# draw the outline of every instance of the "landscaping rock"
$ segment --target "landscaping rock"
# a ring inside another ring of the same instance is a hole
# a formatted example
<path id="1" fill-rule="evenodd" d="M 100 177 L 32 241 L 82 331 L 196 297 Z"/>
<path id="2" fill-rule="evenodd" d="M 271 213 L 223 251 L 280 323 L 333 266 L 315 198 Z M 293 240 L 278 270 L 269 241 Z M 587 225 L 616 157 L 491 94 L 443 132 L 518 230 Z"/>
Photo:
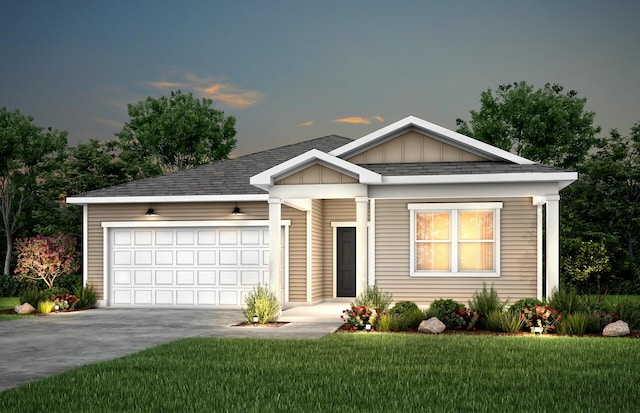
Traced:
<path id="1" fill-rule="evenodd" d="M 446 327 L 445 324 L 436 317 L 433 317 L 429 319 L 422 321 L 419 326 L 418 329 L 419 332 L 430 334 L 439 334 L 445 331 Z"/>
<path id="2" fill-rule="evenodd" d="M 621 320 L 608 324 L 604 327 L 602 335 L 608 337 L 616 337 L 625 336 L 630 334 L 630 330 L 628 325 L 629 324 Z"/>
<path id="3" fill-rule="evenodd" d="M 33 306 L 28 303 L 23 303 L 25 304 L 14 306 L 14 310 L 17 314 L 21 314 L 21 315 L 34 313 L 36 310 Z"/>

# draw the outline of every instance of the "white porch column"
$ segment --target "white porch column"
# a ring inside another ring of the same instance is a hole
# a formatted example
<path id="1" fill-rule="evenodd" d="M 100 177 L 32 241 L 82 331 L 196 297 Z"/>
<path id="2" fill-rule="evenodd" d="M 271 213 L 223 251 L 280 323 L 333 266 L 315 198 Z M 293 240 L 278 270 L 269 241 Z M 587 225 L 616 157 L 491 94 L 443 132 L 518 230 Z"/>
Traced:
<path id="1" fill-rule="evenodd" d="M 559 223 L 560 219 L 559 208 L 560 195 L 547 195 L 546 198 L 546 297 L 550 296 L 554 288 L 559 288 L 560 283 L 559 270 L 560 272 L 559 257 Z"/>
<path id="2" fill-rule="evenodd" d="M 281 232 L 281 198 L 269 198 L 268 202 L 269 206 L 269 289 L 275 294 L 282 305 L 284 305 L 284 298 L 283 289 L 281 283 L 281 251 L 282 247 Z"/>
<path id="3" fill-rule="evenodd" d="M 356 205 L 356 296 L 367 289 L 367 269 L 368 265 L 367 248 L 367 227 L 368 197 L 355 197 Z"/>

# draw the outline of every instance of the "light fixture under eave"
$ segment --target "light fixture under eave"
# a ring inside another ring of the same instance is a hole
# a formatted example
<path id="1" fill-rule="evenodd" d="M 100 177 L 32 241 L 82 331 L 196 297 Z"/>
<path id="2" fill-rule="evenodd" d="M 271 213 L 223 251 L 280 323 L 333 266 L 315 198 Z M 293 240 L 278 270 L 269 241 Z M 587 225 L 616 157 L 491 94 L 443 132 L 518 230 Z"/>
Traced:
<path id="1" fill-rule="evenodd" d="M 237 215 L 241 213 L 240 210 L 241 209 L 237 206 L 236 205 L 232 212 L 233 215 Z"/>
<path id="2" fill-rule="evenodd" d="M 148 208 L 145 214 L 145 215 L 150 216 L 154 216 L 156 215 L 153 208 Z"/>

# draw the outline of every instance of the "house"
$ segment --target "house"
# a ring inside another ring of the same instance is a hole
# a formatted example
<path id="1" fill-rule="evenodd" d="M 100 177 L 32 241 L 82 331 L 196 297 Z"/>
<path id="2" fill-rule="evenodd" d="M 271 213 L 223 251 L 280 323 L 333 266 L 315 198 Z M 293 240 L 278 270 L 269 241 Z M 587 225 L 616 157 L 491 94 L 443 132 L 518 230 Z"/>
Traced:
<path id="1" fill-rule="evenodd" d="M 66 202 L 83 205 L 84 282 L 96 288 L 100 306 L 185 306 L 240 307 L 246 294 L 258 284 L 269 285 L 286 307 L 354 297 L 374 283 L 398 299 L 412 300 L 423 306 L 438 298 L 451 298 L 465 302 L 486 283 L 495 287 L 502 298 L 541 297 L 559 284 L 559 191 L 577 179 L 577 173 L 542 165 L 410 115 L 357 140 L 328 136 L 218 162 L 191 169 L 111 187 L 68 198 Z"/>

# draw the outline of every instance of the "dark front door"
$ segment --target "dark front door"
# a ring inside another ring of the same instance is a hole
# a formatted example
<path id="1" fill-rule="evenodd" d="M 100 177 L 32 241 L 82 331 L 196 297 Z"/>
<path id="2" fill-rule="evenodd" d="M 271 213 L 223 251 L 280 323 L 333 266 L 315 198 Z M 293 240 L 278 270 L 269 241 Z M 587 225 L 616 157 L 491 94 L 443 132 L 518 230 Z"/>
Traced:
<path id="1" fill-rule="evenodd" d="M 356 229 L 353 227 L 338 227 L 336 244 L 337 252 L 337 284 L 336 295 L 339 297 L 355 297 L 356 291 Z"/>

